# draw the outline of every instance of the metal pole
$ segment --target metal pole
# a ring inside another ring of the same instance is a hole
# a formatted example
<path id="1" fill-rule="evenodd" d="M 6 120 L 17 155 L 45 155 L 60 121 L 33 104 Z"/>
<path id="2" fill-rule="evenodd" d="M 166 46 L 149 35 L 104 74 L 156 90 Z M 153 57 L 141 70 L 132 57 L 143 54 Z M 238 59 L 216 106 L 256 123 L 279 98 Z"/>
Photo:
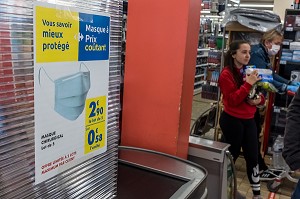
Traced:
<path id="1" fill-rule="evenodd" d="M 220 99 L 221 94 L 220 92 L 219 85 L 218 87 L 217 104 L 216 117 L 215 121 L 215 125 L 214 140 L 217 141 L 218 141 L 218 129 L 217 127 L 219 119 Z M 223 28 L 223 32 L 222 45 L 221 58 L 220 71 L 220 75 L 221 73 L 221 72 L 224 66 L 224 50 L 226 45 L 225 42 L 226 24 Z M 226 11 L 228 4 L 228 0 L 225 0 L 225 11 Z"/>

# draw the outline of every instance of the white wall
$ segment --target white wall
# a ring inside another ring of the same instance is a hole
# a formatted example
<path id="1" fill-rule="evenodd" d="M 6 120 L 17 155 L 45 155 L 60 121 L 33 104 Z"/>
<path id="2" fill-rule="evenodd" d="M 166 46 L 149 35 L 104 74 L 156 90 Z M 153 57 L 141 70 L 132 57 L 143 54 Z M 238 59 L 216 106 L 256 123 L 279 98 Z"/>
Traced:
<path id="1" fill-rule="evenodd" d="M 274 5 L 273 12 L 279 15 L 281 19 L 282 23 L 284 20 L 285 14 L 285 10 L 288 9 L 290 9 L 294 2 L 294 0 L 274 0 Z"/>

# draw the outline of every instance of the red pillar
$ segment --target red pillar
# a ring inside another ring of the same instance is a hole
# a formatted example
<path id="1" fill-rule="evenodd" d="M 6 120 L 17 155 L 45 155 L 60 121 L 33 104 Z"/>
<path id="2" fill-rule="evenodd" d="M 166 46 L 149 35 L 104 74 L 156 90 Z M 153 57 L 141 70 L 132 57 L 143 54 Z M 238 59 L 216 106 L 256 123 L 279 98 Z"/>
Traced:
<path id="1" fill-rule="evenodd" d="M 184 158 L 187 158 L 188 141 L 192 104 L 196 59 L 200 19 L 200 8 L 201 0 L 183 0 L 179 1 L 169 0 L 162 0 L 158 1 L 148 0 L 131 0 L 128 3 L 128 15 L 126 55 L 122 122 L 121 145 L 134 146 L 159 151 Z"/>

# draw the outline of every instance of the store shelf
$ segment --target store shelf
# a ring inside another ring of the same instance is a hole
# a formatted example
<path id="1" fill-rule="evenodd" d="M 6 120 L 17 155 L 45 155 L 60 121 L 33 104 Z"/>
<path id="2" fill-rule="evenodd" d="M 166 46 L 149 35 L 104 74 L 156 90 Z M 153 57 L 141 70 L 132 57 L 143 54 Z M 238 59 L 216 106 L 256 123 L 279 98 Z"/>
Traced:
<path id="1" fill-rule="evenodd" d="M 194 95 L 201 93 L 202 89 L 202 87 L 195 89 L 194 90 Z"/>
<path id="2" fill-rule="evenodd" d="M 197 58 L 206 57 L 208 57 L 208 55 L 197 55 Z"/>
<path id="3" fill-rule="evenodd" d="M 290 45 L 290 42 L 288 41 L 284 41 L 283 40 L 282 45 Z"/>
<path id="4" fill-rule="evenodd" d="M 206 78 L 211 78 L 211 72 L 217 69 L 218 64 L 211 64 L 207 62 L 215 62 L 219 58 L 217 55 L 218 50 L 216 50 L 217 46 L 217 36 L 220 31 L 221 24 L 219 20 L 225 17 L 218 15 L 218 10 L 217 1 L 208 0 L 203 2 L 202 8 L 200 16 L 200 26 L 198 47 L 197 52 L 196 69 L 194 89 L 198 89 L 202 87 L 206 82 Z"/>
<path id="5" fill-rule="evenodd" d="M 198 35 L 201 36 L 205 35 L 206 36 L 215 34 L 212 32 L 203 32 Z"/>
<path id="6" fill-rule="evenodd" d="M 197 50 L 198 52 L 203 51 L 210 51 L 212 49 L 208 48 L 198 48 Z M 209 34 L 209 33 L 208 32 L 208 34 Z"/>
<path id="7" fill-rule="evenodd" d="M 295 61 L 287 60 L 289 61 L 285 60 L 280 60 L 280 64 L 285 65 L 300 65 L 300 61 Z"/>
<path id="8" fill-rule="evenodd" d="M 214 13 L 218 13 L 218 10 L 216 9 L 202 9 L 200 13 L 202 14 Z M 204 10 L 204 13 L 203 12 Z"/>
<path id="9" fill-rule="evenodd" d="M 285 31 L 289 32 L 298 31 L 300 30 L 300 27 L 287 27 L 286 26 Z"/>
<path id="10" fill-rule="evenodd" d="M 214 67 L 219 66 L 220 66 L 220 64 L 212 63 L 206 63 L 210 66 L 216 66 Z"/>
<path id="11" fill-rule="evenodd" d="M 195 78 L 204 77 L 204 74 L 198 74 L 200 75 L 196 75 Z"/>
<path id="12" fill-rule="evenodd" d="M 207 63 L 203 64 L 196 65 L 196 67 L 202 67 L 210 65 Z"/>
<path id="13" fill-rule="evenodd" d="M 194 83 L 194 86 L 201 85 L 199 84 L 204 84 L 205 81 L 203 80 L 204 81 L 199 81 Z"/>
<path id="14" fill-rule="evenodd" d="M 217 88 L 218 84 L 217 82 L 216 82 L 210 82 L 210 86 L 216 86 Z"/>

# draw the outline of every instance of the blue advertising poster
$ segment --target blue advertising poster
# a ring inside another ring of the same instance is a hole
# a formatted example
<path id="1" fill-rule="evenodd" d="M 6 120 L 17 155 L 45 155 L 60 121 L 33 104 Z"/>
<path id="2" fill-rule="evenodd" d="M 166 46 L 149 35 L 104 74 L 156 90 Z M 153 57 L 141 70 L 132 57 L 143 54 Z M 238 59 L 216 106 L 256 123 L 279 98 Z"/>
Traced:
<path id="1" fill-rule="evenodd" d="M 79 23 L 79 29 L 80 33 L 79 40 L 80 40 L 79 45 L 79 61 L 94 60 L 107 60 L 109 56 L 109 38 L 110 22 L 110 18 L 106 16 L 92 15 L 91 14 L 79 13 L 79 18 L 81 19 Z"/>

